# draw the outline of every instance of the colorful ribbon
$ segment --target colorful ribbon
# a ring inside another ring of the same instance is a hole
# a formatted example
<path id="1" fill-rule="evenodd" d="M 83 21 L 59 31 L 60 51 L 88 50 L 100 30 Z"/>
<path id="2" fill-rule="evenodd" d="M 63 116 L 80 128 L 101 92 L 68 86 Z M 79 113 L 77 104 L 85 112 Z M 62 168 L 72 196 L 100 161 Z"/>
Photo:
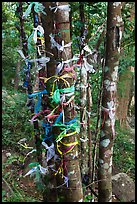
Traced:
<path id="1" fill-rule="evenodd" d="M 26 18 L 31 12 L 32 7 L 34 4 L 34 10 L 36 13 L 43 12 L 41 13 L 46 14 L 44 11 L 45 8 L 41 3 L 37 2 L 30 2 L 30 4 L 27 9 L 23 14 L 23 18 Z"/>

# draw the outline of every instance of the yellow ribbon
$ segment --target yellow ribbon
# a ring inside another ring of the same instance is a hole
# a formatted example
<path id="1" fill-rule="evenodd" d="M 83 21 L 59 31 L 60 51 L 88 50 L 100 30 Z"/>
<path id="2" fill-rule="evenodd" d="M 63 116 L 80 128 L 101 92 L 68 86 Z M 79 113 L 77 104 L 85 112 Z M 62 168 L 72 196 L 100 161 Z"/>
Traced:
<path id="1" fill-rule="evenodd" d="M 73 145 L 74 145 L 71 149 L 64 153 L 66 154 L 70 152 L 75 146 L 76 145 L 78 144 L 78 141 L 71 143 L 67 144 L 62 142 L 62 141 L 59 142 L 65 146 L 69 147 Z M 63 154 L 61 150 L 59 148 L 60 146 L 57 141 L 57 149 L 59 153 L 63 156 Z"/>

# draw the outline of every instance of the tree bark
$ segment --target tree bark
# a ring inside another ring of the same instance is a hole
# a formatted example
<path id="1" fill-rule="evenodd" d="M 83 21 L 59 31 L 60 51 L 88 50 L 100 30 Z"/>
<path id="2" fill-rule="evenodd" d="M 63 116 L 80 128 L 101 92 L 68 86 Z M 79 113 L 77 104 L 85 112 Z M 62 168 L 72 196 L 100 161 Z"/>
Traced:
<path id="1" fill-rule="evenodd" d="M 102 105 L 102 127 L 99 146 L 99 155 L 98 178 L 98 191 L 99 197 L 98 201 L 101 202 L 112 202 L 112 161 L 113 149 L 113 145 L 115 134 L 114 125 L 115 127 L 115 120 L 116 102 L 117 104 L 116 97 L 117 86 L 118 74 L 118 70 L 120 51 L 120 46 L 122 35 L 122 28 L 123 24 L 121 14 L 121 10 L 122 6 L 121 2 L 108 2 L 107 19 L 107 25 L 106 48 L 106 58 L 104 70 L 103 86 Z"/>
<path id="2" fill-rule="evenodd" d="M 87 72 L 86 68 L 82 65 L 84 63 L 82 62 L 81 61 L 80 74 L 80 99 L 81 103 L 80 104 L 80 136 L 81 140 L 80 145 L 81 145 L 80 152 L 81 157 L 80 162 L 80 166 L 82 177 L 83 175 L 88 173 L 88 157 L 87 138 L 88 138 L 87 133 L 87 119 L 86 115 L 87 115 L 86 111 L 87 99 Z M 79 2 L 80 21 L 82 23 L 81 28 L 81 38 L 82 38 L 84 33 L 85 27 L 84 22 L 85 24 L 84 8 L 84 4 L 83 2 Z M 81 44 L 81 46 L 80 50 L 82 50 L 84 42 L 84 40 L 83 39 L 83 44 Z M 81 52 L 80 54 L 82 54 Z M 84 52 L 83 53 L 84 55 Z"/>
<path id="3" fill-rule="evenodd" d="M 46 76 L 47 78 L 52 76 L 55 75 L 55 72 L 57 64 L 56 59 L 57 61 L 57 49 L 53 48 L 52 50 L 51 45 L 51 44 L 49 35 L 54 33 L 54 20 L 55 14 L 50 10 L 50 6 L 54 6 L 57 4 L 50 2 L 42 2 L 43 6 L 45 7 L 46 15 L 43 15 L 42 13 L 41 18 L 42 26 L 44 30 L 45 49 L 46 58 L 47 57 L 51 58 L 50 59 L 50 60 L 47 64 L 47 71 Z M 57 201 L 56 178 L 53 171 L 50 169 L 49 168 L 48 181 L 46 175 L 44 179 L 45 187 L 43 194 L 43 202 L 55 202 Z M 48 98 L 45 98 L 46 104 L 47 102 L 45 109 L 50 108 L 48 109 L 52 109 L 52 107 L 50 103 Z M 54 159 L 50 159 L 52 160 L 48 161 L 47 165 L 53 165 L 55 164 Z M 51 87 L 46 84 L 46 87 L 47 91 L 51 92 Z M 50 146 L 51 144 L 50 140 L 45 142 Z"/>
<path id="4" fill-rule="evenodd" d="M 118 87 L 117 96 L 118 102 L 118 106 L 116 112 L 117 119 L 119 122 L 121 127 L 123 127 L 128 128 L 129 126 L 127 120 L 129 104 L 130 104 L 130 99 L 132 94 L 130 93 L 132 92 L 133 80 L 134 67 L 130 66 L 132 67 L 129 67 L 120 74 L 119 78 Z"/>

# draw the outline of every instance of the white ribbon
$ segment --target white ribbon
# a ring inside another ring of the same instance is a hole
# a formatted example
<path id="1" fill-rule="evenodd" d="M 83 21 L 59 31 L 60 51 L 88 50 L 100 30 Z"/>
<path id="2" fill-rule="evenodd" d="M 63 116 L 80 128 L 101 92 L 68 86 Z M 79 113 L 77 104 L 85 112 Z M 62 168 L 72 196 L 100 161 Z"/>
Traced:
<path id="1" fill-rule="evenodd" d="M 109 81 L 107 78 L 104 82 L 105 87 L 107 90 L 108 91 L 113 92 L 111 91 L 116 91 L 116 82 L 113 81 Z"/>
<path id="2" fill-rule="evenodd" d="M 56 47 L 59 51 L 63 51 L 65 49 L 63 48 L 70 47 L 72 43 L 72 42 L 67 43 L 69 44 L 64 45 L 64 41 L 62 39 L 62 45 L 58 44 L 55 40 L 52 34 L 50 34 L 49 37 L 50 37 L 51 47 L 52 48 Z"/>
<path id="3" fill-rule="evenodd" d="M 59 50 L 62 51 L 64 50 L 64 48 L 70 47 L 72 43 L 72 42 L 67 43 L 69 44 L 64 45 L 64 40 L 62 40 L 62 45 Z"/>
<path id="4" fill-rule="evenodd" d="M 34 34 L 33 38 L 35 43 L 37 43 L 37 31 L 38 31 L 43 35 L 44 34 L 44 30 L 42 26 L 40 25 L 39 25 L 35 28 L 34 29 Z"/>
<path id="5" fill-rule="evenodd" d="M 39 62 L 41 66 L 46 66 L 46 62 L 47 64 L 50 60 L 50 58 L 48 57 L 41 57 L 41 58 L 29 60 L 29 62 Z"/>
<path id="6" fill-rule="evenodd" d="M 65 63 L 61 62 L 57 65 L 55 74 L 57 74 L 58 75 L 61 71 L 63 68 L 64 64 Z"/>
<path id="7" fill-rule="evenodd" d="M 55 8 L 54 14 L 57 10 L 58 9 L 59 9 L 63 11 L 70 11 L 71 10 L 69 6 L 70 5 L 60 5 L 59 7 L 57 2 L 57 6 L 52 7 L 50 6 L 49 5 L 50 10 L 54 10 Z"/>
<path id="8" fill-rule="evenodd" d="M 38 167 L 40 171 L 40 173 L 44 175 L 48 173 L 48 168 L 45 168 L 40 165 L 37 166 L 28 171 L 24 176 L 25 177 L 29 175 L 33 175 L 32 174 L 34 175 L 36 172 Z"/>
<path id="9" fill-rule="evenodd" d="M 93 53 L 87 44 L 83 49 L 84 50 L 90 53 L 91 55 Z"/>
<path id="10" fill-rule="evenodd" d="M 65 61 L 60 62 L 57 66 L 56 69 L 56 74 L 59 74 L 60 72 L 63 68 L 64 64 L 68 64 L 73 61 L 76 61 L 80 58 L 78 56 L 74 55 L 73 58 L 69 59 Z"/>
<path id="11" fill-rule="evenodd" d="M 66 102 L 66 97 L 69 97 L 74 95 L 74 92 L 70 92 L 72 93 L 63 94 L 60 100 L 61 105 L 63 103 L 64 103 L 65 100 Z"/>
<path id="12" fill-rule="evenodd" d="M 111 121 L 112 131 L 113 135 L 115 135 L 114 124 L 115 126 L 115 110 L 116 110 L 115 106 L 114 101 L 109 101 L 111 102 L 107 102 L 107 104 L 108 108 L 101 107 L 103 108 L 101 109 L 108 113 L 109 117 Z"/>
<path id="13" fill-rule="evenodd" d="M 57 159 L 57 155 L 55 153 L 54 143 L 51 144 L 51 146 L 49 146 L 44 142 L 42 142 L 42 144 L 47 150 L 47 163 L 53 156 L 55 161 L 56 157 Z"/>
<path id="14" fill-rule="evenodd" d="M 89 71 L 89 73 L 95 73 L 95 69 L 94 71 L 93 65 L 91 65 L 88 63 L 86 58 L 83 58 L 84 64 L 84 65 L 87 71 Z"/>

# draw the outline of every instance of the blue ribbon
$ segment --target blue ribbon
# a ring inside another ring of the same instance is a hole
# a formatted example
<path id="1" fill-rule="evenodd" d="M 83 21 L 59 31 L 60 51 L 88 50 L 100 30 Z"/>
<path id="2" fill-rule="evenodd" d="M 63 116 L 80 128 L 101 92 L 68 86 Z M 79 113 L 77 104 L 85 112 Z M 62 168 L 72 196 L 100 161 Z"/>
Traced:
<path id="1" fill-rule="evenodd" d="M 76 122 L 77 120 L 77 118 L 75 118 L 67 122 L 65 122 L 65 125 L 69 125 Z"/>
<path id="2" fill-rule="evenodd" d="M 34 112 L 37 113 L 39 112 L 41 104 L 42 96 L 42 94 L 47 94 L 48 93 L 46 89 L 44 90 L 43 91 L 30 94 L 28 94 L 28 97 L 31 98 L 37 96 L 38 96 L 38 101 L 36 105 L 35 106 Z"/>
<path id="3" fill-rule="evenodd" d="M 58 123 L 62 120 L 63 116 L 63 115 L 62 111 L 60 114 L 56 119 L 54 123 L 54 124 Z"/>
<path id="4" fill-rule="evenodd" d="M 52 129 L 52 125 L 51 127 L 50 123 L 43 123 L 42 126 L 44 127 L 45 131 L 45 138 L 44 136 L 43 141 L 50 140 L 51 140 L 52 137 L 53 139 L 53 135 L 52 133 L 49 137 L 49 135 Z"/>

